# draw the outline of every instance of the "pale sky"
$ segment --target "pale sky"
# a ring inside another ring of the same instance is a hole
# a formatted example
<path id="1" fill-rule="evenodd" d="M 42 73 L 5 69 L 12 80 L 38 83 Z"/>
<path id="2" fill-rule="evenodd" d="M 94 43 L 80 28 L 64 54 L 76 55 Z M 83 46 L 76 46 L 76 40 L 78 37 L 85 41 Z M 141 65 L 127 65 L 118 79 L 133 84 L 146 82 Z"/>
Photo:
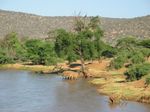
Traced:
<path id="1" fill-rule="evenodd" d="M 72 16 L 80 12 L 84 15 L 86 14 L 89 16 L 96 16 L 98 15 L 104 17 L 124 18 L 130 18 L 140 16 L 150 15 L 150 0 L 0 0 L 0 9 L 5 10 L 15 11 L 31 13 L 46 16 Z"/>

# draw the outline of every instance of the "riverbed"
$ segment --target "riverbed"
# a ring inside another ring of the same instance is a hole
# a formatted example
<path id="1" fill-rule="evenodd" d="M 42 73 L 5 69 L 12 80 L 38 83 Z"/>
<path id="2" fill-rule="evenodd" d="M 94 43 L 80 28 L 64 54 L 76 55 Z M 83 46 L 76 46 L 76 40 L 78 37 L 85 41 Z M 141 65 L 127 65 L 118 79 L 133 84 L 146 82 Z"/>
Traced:
<path id="1" fill-rule="evenodd" d="M 100 95 L 92 85 L 88 84 L 88 81 L 84 79 L 80 79 L 72 81 L 64 80 L 63 81 L 62 77 L 55 74 L 46 74 L 48 75 L 37 74 L 30 72 L 26 71 L 6 70 L 1 70 L 0 73 L 0 112 L 150 112 L 150 105 L 148 104 L 144 104 L 136 102 L 125 101 L 118 105 L 113 105 L 109 104 L 108 97 L 106 96 Z"/>

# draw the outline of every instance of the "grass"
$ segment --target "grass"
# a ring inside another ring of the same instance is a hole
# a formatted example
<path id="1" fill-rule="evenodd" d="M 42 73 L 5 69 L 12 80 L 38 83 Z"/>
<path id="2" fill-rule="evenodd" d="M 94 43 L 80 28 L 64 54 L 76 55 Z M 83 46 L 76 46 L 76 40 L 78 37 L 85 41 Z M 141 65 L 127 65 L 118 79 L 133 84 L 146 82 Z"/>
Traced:
<path id="1" fill-rule="evenodd" d="M 91 84 L 96 85 L 102 85 L 107 83 L 107 81 L 103 78 L 96 78 L 91 81 L 90 82 Z"/>
<path id="2" fill-rule="evenodd" d="M 109 73 L 114 76 L 122 75 L 123 74 L 117 71 L 110 71 Z"/>
<path id="3" fill-rule="evenodd" d="M 16 64 L 3 64 L 5 65 L 0 65 L 0 69 L 11 69 L 22 70 L 26 70 L 38 72 L 39 71 L 51 71 L 54 67 L 55 66 L 50 66 L 36 65 L 30 65 Z"/>
<path id="4" fill-rule="evenodd" d="M 125 79 L 119 77 L 117 78 L 118 77 L 113 78 L 115 77 L 111 78 L 108 80 L 103 79 L 105 78 L 96 78 L 90 81 L 93 85 L 97 85 L 98 91 L 99 93 L 104 94 L 110 96 L 115 96 L 116 103 L 117 102 L 120 100 L 132 100 L 141 102 L 146 103 L 150 103 L 150 90 L 145 90 L 145 88 L 134 87 L 131 83 L 125 81 Z M 120 81 L 122 82 L 119 82 Z"/>

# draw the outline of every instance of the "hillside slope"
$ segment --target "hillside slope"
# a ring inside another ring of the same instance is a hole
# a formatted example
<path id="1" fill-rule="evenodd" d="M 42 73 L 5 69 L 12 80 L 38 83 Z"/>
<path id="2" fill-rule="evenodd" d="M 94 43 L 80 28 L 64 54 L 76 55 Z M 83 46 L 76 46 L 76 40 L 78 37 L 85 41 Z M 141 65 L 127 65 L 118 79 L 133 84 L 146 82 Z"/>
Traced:
<path id="1" fill-rule="evenodd" d="M 60 28 L 63 28 L 68 30 L 72 30 L 73 28 L 74 21 L 74 17 L 49 17 L 41 16 L 30 14 L 23 13 L 19 12 L 15 12 L 0 10 L 0 38 L 2 38 L 7 34 L 13 31 L 18 33 L 21 37 L 43 38 L 47 37 L 47 35 L 48 31 Z M 105 39 L 110 42 L 113 40 L 115 40 L 121 36 L 124 35 L 132 35 L 136 36 L 140 38 L 150 38 L 150 16 L 145 16 L 143 17 L 139 17 L 130 19 L 126 19 L 108 18 L 101 18 L 102 27 L 105 31 Z"/>

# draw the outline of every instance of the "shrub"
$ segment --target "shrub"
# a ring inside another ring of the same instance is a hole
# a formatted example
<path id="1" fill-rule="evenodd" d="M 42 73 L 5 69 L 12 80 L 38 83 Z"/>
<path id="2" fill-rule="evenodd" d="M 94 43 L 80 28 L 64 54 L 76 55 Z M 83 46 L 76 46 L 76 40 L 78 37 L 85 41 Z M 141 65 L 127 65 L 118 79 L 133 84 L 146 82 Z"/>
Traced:
<path id="1" fill-rule="evenodd" d="M 145 82 L 148 86 L 150 83 L 150 75 L 148 75 L 145 80 Z"/>
<path id="2" fill-rule="evenodd" d="M 45 60 L 45 65 L 56 65 L 58 60 L 57 61 L 57 57 L 47 57 Z"/>
<path id="3" fill-rule="evenodd" d="M 115 57 L 114 59 L 111 63 L 111 66 L 116 69 L 118 69 L 122 67 L 123 67 L 124 63 L 126 63 L 128 61 L 127 54 L 125 52 L 121 52 L 117 55 L 116 59 Z"/>
<path id="4" fill-rule="evenodd" d="M 130 67 L 129 70 L 124 73 L 127 77 L 127 80 L 132 81 L 141 79 L 142 76 L 147 75 L 150 71 L 150 63 L 143 63 L 145 64 L 140 64 L 132 66 L 131 65 L 131 69 Z"/>
<path id="5" fill-rule="evenodd" d="M 150 39 L 145 39 L 147 40 L 142 40 L 139 44 L 144 47 L 146 48 L 150 48 Z"/>
<path id="6" fill-rule="evenodd" d="M 117 69 L 121 68 L 125 62 L 124 58 L 120 56 L 118 57 L 115 59 L 114 58 L 113 65 L 116 70 Z"/>
<path id="7" fill-rule="evenodd" d="M 57 62 L 56 58 L 57 58 L 55 53 L 53 44 L 47 41 L 48 42 L 44 41 L 35 39 L 30 40 L 26 41 L 25 45 L 26 45 L 27 50 L 27 54 L 29 58 L 32 62 L 34 64 L 40 64 L 47 65 L 56 64 L 56 60 Z"/>
<path id="8" fill-rule="evenodd" d="M 1 49 L 0 50 L 0 64 L 2 64 L 13 63 L 13 59 L 11 57 L 7 56 L 5 52 Z"/>
<path id="9" fill-rule="evenodd" d="M 144 57 L 148 58 L 150 55 L 150 49 L 148 48 L 143 48 L 140 50 L 141 52 L 144 56 Z"/>
<path id="10" fill-rule="evenodd" d="M 143 52 L 137 51 L 133 53 L 131 57 L 131 59 L 132 63 L 137 64 L 143 63 L 145 59 L 144 60 L 144 55 L 141 53 Z"/>
<path id="11" fill-rule="evenodd" d="M 22 42 L 20 41 L 18 36 L 17 33 L 13 32 L 7 35 L 6 36 L 2 41 L 1 46 L 8 56 L 9 57 L 10 57 L 15 61 L 21 61 L 25 60 L 26 56 L 26 51 Z"/>

